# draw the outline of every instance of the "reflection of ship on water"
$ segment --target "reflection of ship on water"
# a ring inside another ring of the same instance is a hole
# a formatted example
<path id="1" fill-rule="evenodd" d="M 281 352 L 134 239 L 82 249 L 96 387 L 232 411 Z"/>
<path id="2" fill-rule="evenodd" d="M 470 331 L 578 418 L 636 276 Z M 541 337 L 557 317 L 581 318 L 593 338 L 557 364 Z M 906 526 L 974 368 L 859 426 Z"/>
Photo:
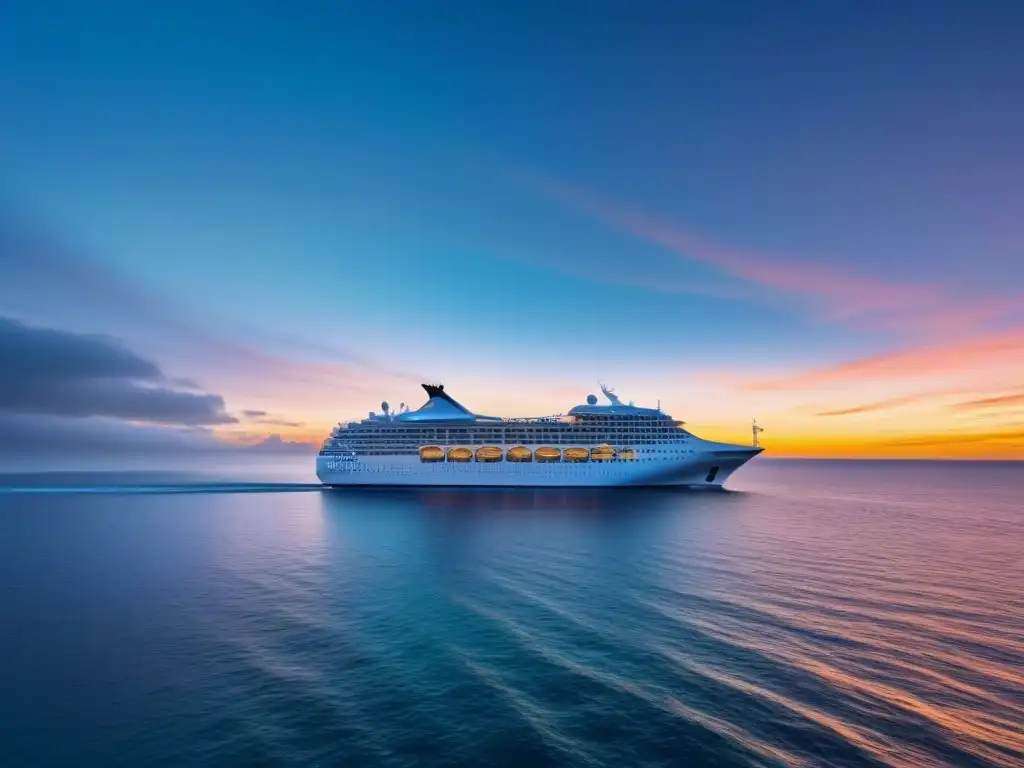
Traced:
<path id="1" fill-rule="evenodd" d="M 586 404 L 574 406 L 566 415 L 532 418 L 500 418 L 474 414 L 449 396 L 441 385 L 424 385 L 429 401 L 413 412 L 403 404 L 396 412 L 383 402 L 380 414 L 371 413 L 365 420 L 338 425 L 326 440 L 317 459 L 317 476 L 327 486 L 387 486 L 564 487 L 653 486 L 719 487 L 737 469 L 764 449 L 756 443 L 760 427 L 754 426 L 754 443 L 750 446 L 713 442 L 697 437 L 660 409 L 623 404 L 614 391 L 601 385 L 609 404 L 599 405 L 596 396 L 588 395 Z"/>
<path id="2" fill-rule="evenodd" d="M 479 530 L 503 530 L 504 525 L 520 526 L 529 521 L 539 525 L 567 526 L 566 530 L 578 530 L 577 526 L 594 526 L 591 531 L 636 530 L 636 520 L 646 520 L 642 530 L 676 530 L 683 520 L 698 520 L 706 514 L 720 519 L 722 512 L 743 504 L 748 495 L 740 493 L 681 493 L 669 488 L 390 488 L 343 488 L 321 495 L 323 514 L 332 526 L 364 528 L 386 531 L 391 535 L 404 537 L 414 530 L 453 531 L 463 533 Z"/>
<path id="3" fill-rule="evenodd" d="M 671 494 L 667 488 L 556 488 L 402 487 L 388 487 L 372 488 L 337 488 L 337 492 L 325 497 L 333 510 L 370 504 L 377 508 L 388 506 L 405 508 L 414 507 L 422 510 L 496 514 L 534 510 L 546 510 L 573 514 L 634 512 L 639 508 L 650 509 L 678 504 L 678 496 Z"/>

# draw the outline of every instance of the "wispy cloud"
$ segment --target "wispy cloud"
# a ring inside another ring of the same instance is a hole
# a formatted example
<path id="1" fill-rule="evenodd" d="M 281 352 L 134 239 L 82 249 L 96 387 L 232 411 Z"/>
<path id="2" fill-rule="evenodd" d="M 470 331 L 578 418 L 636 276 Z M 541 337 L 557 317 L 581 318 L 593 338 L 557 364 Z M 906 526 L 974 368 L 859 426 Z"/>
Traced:
<path id="1" fill-rule="evenodd" d="M 62 446 L 63 459 L 73 462 L 78 457 L 117 456 L 211 454 L 241 451 L 315 453 L 318 447 L 316 440 L 287 441 L 276 435 L 254 435 L 244 442 L 236 442 L 205 428 L 186 428 L 178 426 L 132 424 L 119 419 L 99 417 L 69 418 L 36 414 L 9 413 L 0 411 L 0 463 L 31 457 L 46 456 L 52 461 L 54 445 Z"/>
<path id="2" fill-rule="evenodd" d="M 247 409 L 241 412 L 244 417 L 252 423 L 258 424 L 280 426 L 295 429 L 300 429 L 307 426 L 304 422 L 285 419 L 281 417 L 273 415 L 264 410 Z"/>
<path id="3" fill-rule="evenodd" d="M 553 249 L 547 251 L 532 249 L 528 252 L 499 247 L 491 249 L 490 254 L 506 261 L 535 268 L 540 266 L 548 272 L 607 285 L 632 287 L 663 294 L 680 294 L 705 296 L 730 300 L 752 301 L 757 298 L 753 288 L 724 280 L 716 282 L 694 280 L 691 276 L 680 275 L 670 268 L 671 264 L 664 265 L 631 260 L 627 266 L 621 258 L 612 259 L 589 250 L 583 259 L 568 258 L 560 251 Z"/>
<path id="4" fill-rule="evenodd" d="M 821 411 L 814 415 L 823 417 L 834 417 L 889 410 L 932 400 L 967 391 L 962 389 L 943 389 L 917 393 L 904 396 L 890 398 L 838 409 Z"/>
<path id="5" fill-rule="evenodd" d="M 0 284 L 0 306 L 9 312 L 20 310 L 22 304 L 32 308 L 73 306 L 116 311 L 138 323 L 185 330 L 180 318 L 169 304 L 159 296 L 142 290 L 80 249 L 71 246 L 61 237 L 14 211 L 0 207 L 0 264 L 4 277 Z"/>
<path id="6" fill-rule="evenodd" d="M 930 336 L 976 332 L 1003 318 L 1019 316 L 1024 300 L 1021 296 L 973 298 L 961 297 L 938 285 L 885 280 L 815 259 L 797 259 L 768 252 L 726 245 L 686 228 L 600 196 L 584 188 L 539 174 L 526 174 L 527 182 L 544 195 L 607 225 L 664 248 L 688 260 L 705 264 L 739 279 L 783 295 L 798 297 L 812 305 L 823 319 Z"/>
<path id="7" fill-rule="evenodd" d="M 824 366 L 792 375 L 746 382 L 743 386 L 749 389 L 772 390 L 803 389 L 826 386 L 849 385 L 865 381 L 916 380 L 939 374 L 962 374 L 985 367 L 1024 367 L 1024 327 L 979 335 L 968 339 L 942 344 L 905 348 L 834 365 Z"/>
<path id="8" fill-rule="evenodd" d="M 950 408 L 954 410 L 970 411 L 997 408 L 1003 408 L 1013 406 L 1024 406 L 1024 393 L 1017 393 L 977 399 L 962 402 L 951 405 Z"/>
<path id="9" fill-rule="evenodd" d="M 231 325 L 230 321 L 187 314 L 172 300 L 132 280 L 94 258 L 59 235 L 26 218 L 0 206 L 0 271 L 5 276 L 0 282 L 0 308 L 44 323 L 51 320 L 47 315 L 73 308 L 85 311 L 91 316 L 107 318 L 158 332 L 165 342 L 202 364 L 203 369 L 215 367 L 262 386 L 275 383 L 290 386 L 316 381 L 327 382 L 337 390 L 361 390 L 363 385 L 391 378 L 414 381 L 420 378 L 336 345 L 323 345 L 273 332 Z M 237 339 L 260 338 L 260 347 Z M 198 388 L 193 381 L 184 379 L 179 386 Z M 271 349 L 288 351 L 285 355 Z M 234 329 L 229 339 L 226 331 Z"/>
<path id="10" fill-rule="evenodd" d="M 309 454 L 318 452 L 320 446 L 318 442 L 298 440 L 294 441 L 284 439 L 280 434 L 271 434 L 262 436 L 246 436 L 239 440 L 224 439 L 220 440 L 221 445 L 257 452 L 290 453 Z"/>
<path id="11" fill-rule="evenodd" d="M 306 427 L 305 422 L 287 420 L 279 418 L 267 418 L 263 419 L 259 419 L 257 423 L 290 428 L 293 429 L 301 429 Z"/>

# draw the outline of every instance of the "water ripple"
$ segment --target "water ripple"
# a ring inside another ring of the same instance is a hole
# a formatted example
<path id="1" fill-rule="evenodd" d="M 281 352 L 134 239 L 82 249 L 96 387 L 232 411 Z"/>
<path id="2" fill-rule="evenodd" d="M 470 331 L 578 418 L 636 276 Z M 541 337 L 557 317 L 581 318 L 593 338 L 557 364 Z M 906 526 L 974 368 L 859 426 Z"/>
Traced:
<path id="1" fill-rule="evenodd" d="M 457 492 L 319 494 L 306 484 L 223 483 L 175 477 L 62 479 L 60 488 L 21 478 L 0 492 L 0 583 L 10 586 L 0 614 L 0 765 L 134 765 L 599 766 L 1024 766 L 1024 532 L 1024 471 L 1003 467 L 751 464 L 749 489 L 727 494 Z"/>

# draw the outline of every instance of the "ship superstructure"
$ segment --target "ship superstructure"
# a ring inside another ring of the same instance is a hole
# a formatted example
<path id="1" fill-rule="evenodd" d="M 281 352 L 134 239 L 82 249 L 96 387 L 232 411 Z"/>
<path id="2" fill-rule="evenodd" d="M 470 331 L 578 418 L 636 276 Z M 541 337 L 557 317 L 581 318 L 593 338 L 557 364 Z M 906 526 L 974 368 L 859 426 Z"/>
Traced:
<path id="1" fill-rule="evenodd" d="M 659 408 L 645 408 L 623 403 L 611 388 L 600 387 L 609 403 L 601 405 L 593 394 L 563 415 L 531 418 L 502 418 L 475 414 L 451 397 L 442 385 L 423 384 L 429 400 L 416 411 L 402 406 L 393 411 L 385 401 L 379 413 L 370 413 L 366 419 L 338 425 L 324 443 L 317 460 L 317 476 L 328 486 L 371 485 L 477 486 L 584 486 L 651 485 L 721 486 L 733 471 L 764 449 L 756 444 L 758 427 L 754 426 L 755 445 L 746 446 L 702 440 Z"/>

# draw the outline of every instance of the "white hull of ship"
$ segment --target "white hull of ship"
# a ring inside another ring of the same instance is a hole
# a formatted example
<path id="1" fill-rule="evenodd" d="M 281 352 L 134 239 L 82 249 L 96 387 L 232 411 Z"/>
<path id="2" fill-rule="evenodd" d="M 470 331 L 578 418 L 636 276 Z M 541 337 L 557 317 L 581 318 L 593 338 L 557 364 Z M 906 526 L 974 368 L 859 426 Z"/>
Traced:
<path id="1" fill-rule="evenodd" d="M 353 459 L 323 454 L 317 458 L 317 476 L 324 485 L 335 487 L 368 486 L 561 487 L 665 486 L 688 487 L 721 487 L 732 474 L 762 449 L 704 441 L 705 449 L 676 450 L 662 445 L 639 449 L 640 457 L 633 460 L 570 462 L 423 462 L 416 456 L 360 456 Z"/>

